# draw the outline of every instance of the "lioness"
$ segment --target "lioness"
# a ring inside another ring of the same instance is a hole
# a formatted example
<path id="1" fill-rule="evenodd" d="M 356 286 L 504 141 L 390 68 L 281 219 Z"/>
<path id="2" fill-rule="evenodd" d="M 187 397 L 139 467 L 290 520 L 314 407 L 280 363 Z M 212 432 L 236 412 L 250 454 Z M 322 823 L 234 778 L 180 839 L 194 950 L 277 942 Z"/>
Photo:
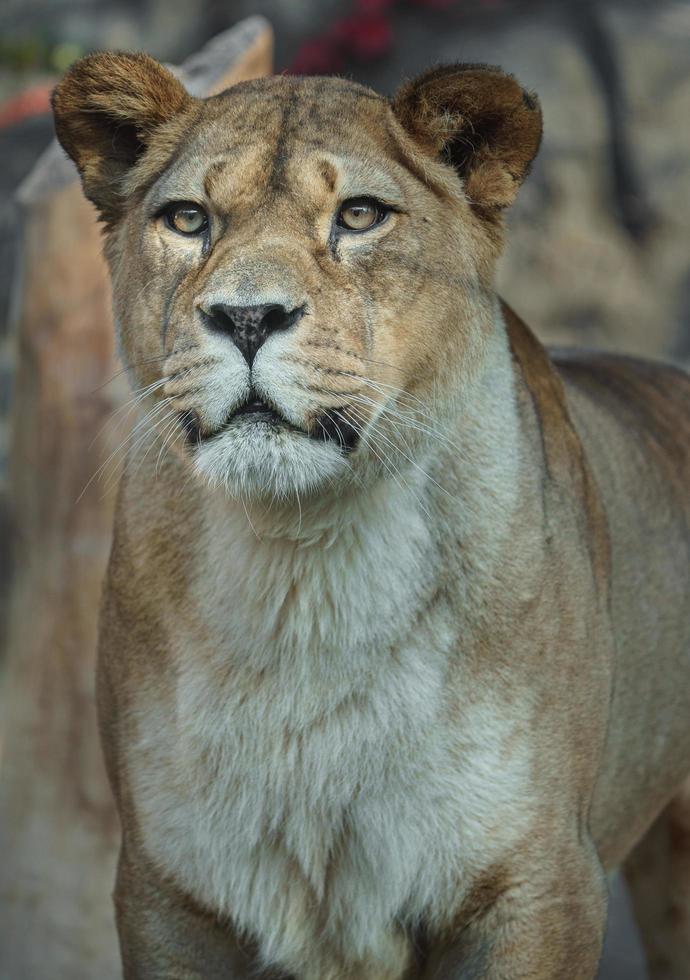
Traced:
<path id="1" fill-rule="evenodd" d="M 103 220 L 121 348 L 143 408 L 122 481 L 101 622 L 98 694 L 104 749 L 124 828 L 115 902 L 126 978 L 250 978 L 262 972 L 304 980 L 591 980 L 597 971 L 606 919 L 607 871 L 625 861 L 655 979 L 690 977 L 690 579 L 688 557 L 690 380 L 675 369 L 607 355 L 550 355 L 494 293 L 493 274 L 502 241 L 502 220 L 539 146 L 542 124 L 538 100 L 497 69 L 467 64 L 437 68 L 406 84 L 391 101 L 344 79 L 278 77 L 241 84 L 204 102 L 191 97 L 168 71 L 147 56 L 102 54 L 76 62 L 53 95 L 57 130 Z"/>

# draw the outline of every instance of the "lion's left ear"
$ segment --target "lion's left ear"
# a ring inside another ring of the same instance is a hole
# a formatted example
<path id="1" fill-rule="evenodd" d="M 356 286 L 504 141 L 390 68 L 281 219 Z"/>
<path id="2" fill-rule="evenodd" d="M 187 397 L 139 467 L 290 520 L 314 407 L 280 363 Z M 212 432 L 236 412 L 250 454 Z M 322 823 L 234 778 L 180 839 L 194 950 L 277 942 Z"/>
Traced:
<path id="1" fill-rule="evenodd" d="M 538 150 L 542 133 L 542 115 L 537 97 L 524 90 L 513 77 L 496 68 L 481 65 L 459 64 L 432 69 L 402 86 L 394 98 L 392 106 L 397 119 L 412 138 L 429 152 L 439 155 L 454 167 L 463 182 L 467 196 L 481 213 L 492 214 L 512 204 Z"/>

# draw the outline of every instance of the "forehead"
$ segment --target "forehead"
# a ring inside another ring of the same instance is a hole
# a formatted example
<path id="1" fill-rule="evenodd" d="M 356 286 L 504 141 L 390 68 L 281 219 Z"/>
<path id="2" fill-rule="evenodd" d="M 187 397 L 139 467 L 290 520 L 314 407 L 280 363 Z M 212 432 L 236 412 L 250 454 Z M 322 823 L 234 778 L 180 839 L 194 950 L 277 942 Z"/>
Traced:
<path id="1" fill-rule="evenodd" d="M 324 182 L 332 191 L 345 182 L 354 194 L 358 185 L 369 193 L 395 194 L 395 183 L 385 162 L 393 143 L 389 131 L 390 113 L 388 100 L 363 87 L 340 79 L 275 77 L 241 84 L 204 102 L 171 166 L 158 183 L 156 196 L 165 196 L 174 184 L 177 194 L 187 185 L 190 193 L 203 181 L 203 190 L 211 198 L 222 192 L 251 193 L 259 182 L 264 188 L 283 194 L 296 185 Z"/>
<path id="2" fill-rule="evenodd" d="M 258 138 L 280 140 L 286 145 L 293 141 L 319 146 L 335 140 L 353 139 L 353 124 L 364 138 L 374 137 L 385 122 L 389 104 L 387 99 L 363 86 L 338 78 L 292 78 L 288 76 L 279 76 L 239 84 L 221 94 L 206 101 L 199 122 L 199 129 L 229 126 L 236 141 Z"/>

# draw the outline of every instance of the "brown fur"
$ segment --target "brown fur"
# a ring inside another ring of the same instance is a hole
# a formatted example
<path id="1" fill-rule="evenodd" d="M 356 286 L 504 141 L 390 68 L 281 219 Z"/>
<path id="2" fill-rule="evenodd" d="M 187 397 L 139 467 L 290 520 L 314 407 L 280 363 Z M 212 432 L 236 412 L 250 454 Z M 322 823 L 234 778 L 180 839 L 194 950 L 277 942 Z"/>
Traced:
<path id="1" fill-rule="evenodd" d="M 511 203 L 540 143 L 538 101 L 498 69 L 461 65 L 433 70 L 406 84 L 391 102 L 345 80 L 277 78 L 242 84 L 205 102 L 189 98 L 170 74 L 146 56 L 101 56 L 77 62 L 55 92 L 56 130 L 104 219 L 122 347 L 133 379 L 153 413 L 151 442 L 137 429 L 122 483 L 100 629 L 98 692 L 104 750 L 124 829 L 116 904 L 126 978 L 247 978 L 266 964 L 298 980 L 594 980 L 606 924 L 606 871 L 625 863 L 655 980 L 685 980 L 690 973 L 690 890 L 688 774 L 690 767 L 689 569 L 690 379 L 675 369 L 604 355 L 549 354 L 492 289 L 504 208 Z M 251 369 L 251 384 L 285 415 L 256 451 L 257 428 L 238 429 L 246 367 L 207 309 L 220 301 L 230 306 L 276 304 L 305 310 L 294 326 L 269 336 Z M 361 236 L 344 236 L 333 219 L 344 199 L 366 195 L 391 205 L 387 220 Z M 184 239 L 166 226 L 160 210 L 173 200 L 198 201 L 210 214 L 207 239 Z M 313 449 L 322 432 L 333 442 L 339 424 L 360 435 L 346 462 L 335 448 Z M 379 909 L 409 867 L 415 873 L 388 918 Z M 220 468 L 232 492 L 211 489 L 198 460 Z M 283 443 L 290 449 L 266 489 L 265 459 Z M 231 483 L 253 453 L 261 476 Z M 259 812 L 266 821 L 257 840 L 242 837 Z M 322 816 L 344 794 L 332 824 Z M 275 870 L 262 892 L 263 861 Z M 429 876 L 431 898 L 414 898 Z M 232 467 L 233 438 L 244 438 Z"/>
<path id="2" fill-rule="evenodd" d="M 393 102 L 394 111 L 405 129 L 431 152 L 445 156 L 463 178 L 468 197 L 482 213 L 491 214 L 512 204 L 538 150 L 542 134 L 542 119 L 538 101 L 534 95 L 523 90 L 517 81 L 500 70 L 481 65 L 449 65 L 430 70 L 403 86 Z"/>
<path id="3" fill-rule="evenodd" d="M 86 196 L 95 203 L 106 222 L 113 223 L 122 212 L 122 179 L 148 146 L 150 138 L 156 131 L 158 154 L 153 167 L 155 173 L 160 172 L 167 156 L 173 154 L 176 141 L 174 132 L 161 139 L 162 125 L 177 117 L 177 121 L 193 103 L 181 83 L 147 54 L 103 54 L 88 55 L 77 63 L 54 92 L 52 102 L 58 139 L 79 168 Z M 161 152 L 163 142 L 168 142 L 167 149 Z"/>

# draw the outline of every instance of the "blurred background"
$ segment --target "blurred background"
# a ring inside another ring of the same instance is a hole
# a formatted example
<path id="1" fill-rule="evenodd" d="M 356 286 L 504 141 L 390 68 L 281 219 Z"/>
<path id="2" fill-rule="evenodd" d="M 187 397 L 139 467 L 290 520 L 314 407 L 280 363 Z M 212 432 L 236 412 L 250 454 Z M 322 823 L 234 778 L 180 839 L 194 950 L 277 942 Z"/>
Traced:
<path id="1" fill-rule="evenodd" d="M 14 195 L 53 137 L 47 99 L 57 77 L 76 57 L 97 49 L 145 50 L 164 61 L 180 64 L 217 34 L 243 18 L 261 13 L 274 28 L 274 70 L 314 74 L 339 73 L 390 94 L 403 79 L 434 63 L 452 61 L 498 63 L 540 94 L 546 122 L 543 149 L 510 217 L 508 246 L 499 271 L 499 290 L 520 315 L 548 342 L 598 346 L 688 363 L 690 351 L 690 0 L 2 0 L 0 7 L 0 541 L 0 637 L 4 628 L 11 575 L 10 510 L 7 502 L 9 423 L 17 358 L 23 268 L 21 258 L 25 216 Z M 602 980 L 642 980 L 645 974 L 623 887 L 617 882 Z"/>

